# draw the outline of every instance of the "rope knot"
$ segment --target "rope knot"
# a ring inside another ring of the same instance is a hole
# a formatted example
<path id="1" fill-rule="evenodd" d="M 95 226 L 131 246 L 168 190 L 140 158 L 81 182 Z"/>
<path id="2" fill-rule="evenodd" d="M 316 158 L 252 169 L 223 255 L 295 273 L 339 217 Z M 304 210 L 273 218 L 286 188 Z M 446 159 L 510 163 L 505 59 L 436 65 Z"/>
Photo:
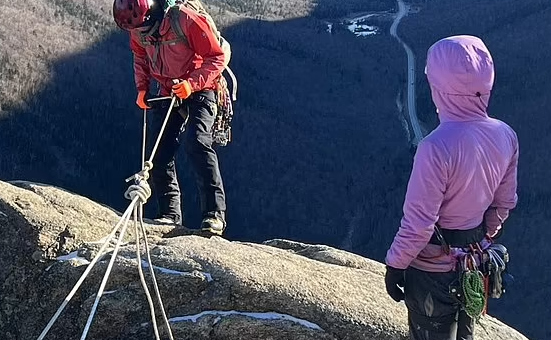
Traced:
<path id="1" fill-rule="evenodd" d="M 151 195 L 151 189 L 147 181 L 143 179 L 136 181 L 136 184 L 130 185 L 124 194 L 125 199 L 134 200 L 135 196 L 139 198 L 138 201 L 143 204 L 145 204 Z"/>
<path id="2" fill-rule="evenodd" d="M 151 189 L 147 181 L 149 178 L 149 172 L 153 167 L 153 163 L 150 161 L 145 161 L 143 167 L 143 169 L 139 172 L 126 179 L 126 183 L 133 179 L 135 183 L 128 188 L 124 194 L 124 197 L 132 201 L 137 195 L 139 197 L 139 201 L 143 204 L 145 204 L 151 195 Z"/>

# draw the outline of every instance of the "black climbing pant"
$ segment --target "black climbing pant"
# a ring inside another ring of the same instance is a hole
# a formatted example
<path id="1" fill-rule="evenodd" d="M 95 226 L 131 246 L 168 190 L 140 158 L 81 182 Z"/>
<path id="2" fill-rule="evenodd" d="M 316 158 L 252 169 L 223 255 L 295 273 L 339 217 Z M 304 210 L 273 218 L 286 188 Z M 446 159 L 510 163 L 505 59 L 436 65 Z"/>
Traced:
<path id="1" fill-rule="evenodd" d="M 152 188 L 158 204 L 158 217 L 169 217 L 177 223 L 182 223 L 181 200 L 175 162 L 175 156 L 182 142 L 187 155 L 187 159 L 195 173 L 200 199 L 201 208 L 203 216 L 212 211 L 226 211 L 224 188 L 220 172 L 217 154 L 213 148 L 212 129 L 214 122 L 216 109 L 215 96 L 213 91 L 208 90 L 195 93 L 173 110 L 168 121 L 153 161 L 154 166 L 151 172 Z M 150 152 L 160 130 L 169 106 L 169 100 L 164 102 L 148 112 L 148 139 Z M 183 117 L 189 115 L 187 123 Z"/>
<path id="2" fill-rule="evenodd" d="M 450 292 L 450 286 L 454 286 L 458 277 L 458 272 L 437 273 L 422 271 L 410 267 L 405 272 L 405 302 L 408 309 L 408 320 L 411 340 L 473 340 L 474 321 L 460 308 L 460 303 Z"/>

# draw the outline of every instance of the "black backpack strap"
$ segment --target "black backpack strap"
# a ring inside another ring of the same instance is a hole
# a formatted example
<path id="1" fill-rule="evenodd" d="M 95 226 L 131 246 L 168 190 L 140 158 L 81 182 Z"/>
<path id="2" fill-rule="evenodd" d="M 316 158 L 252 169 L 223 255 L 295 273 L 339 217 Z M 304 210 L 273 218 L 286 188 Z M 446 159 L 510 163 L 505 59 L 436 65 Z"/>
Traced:
<path id="1" fill-rule="evenodd" d="M 139 32 L 138 34 L 141 42 L 143 46 L 151 45 L 155 44 L 151 41 L 150 41 L 146 39 L 153 36 L 153 35 L 158 29 L 160 25 L 161 24 L 157 21 L 153 26 L 154 27 L 150 28 L 147 32 Z"/>
<path id="2" fill-rule="evenodd" d="M 171 7 L 168 14 L 170 19 L 171 28 L 182 41 L 189 45 L 188 40 L 184 33 L 180 24 L 180 5 L 176 5 Z"/>

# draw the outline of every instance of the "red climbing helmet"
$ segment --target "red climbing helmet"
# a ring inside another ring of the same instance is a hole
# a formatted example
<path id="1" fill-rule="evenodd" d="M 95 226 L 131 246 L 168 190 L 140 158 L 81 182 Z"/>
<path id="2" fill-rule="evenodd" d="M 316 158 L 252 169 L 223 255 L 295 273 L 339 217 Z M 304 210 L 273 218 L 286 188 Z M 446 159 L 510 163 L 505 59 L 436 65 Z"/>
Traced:
<path id="1" fill-rule="evenodd" d="M 148 18 L 148 13 L 153 4 L 153 0 L 114 0 L 113 7 L 113 16 L 116 23 L 122 30 L 130 30 L 141 26 Z"/>

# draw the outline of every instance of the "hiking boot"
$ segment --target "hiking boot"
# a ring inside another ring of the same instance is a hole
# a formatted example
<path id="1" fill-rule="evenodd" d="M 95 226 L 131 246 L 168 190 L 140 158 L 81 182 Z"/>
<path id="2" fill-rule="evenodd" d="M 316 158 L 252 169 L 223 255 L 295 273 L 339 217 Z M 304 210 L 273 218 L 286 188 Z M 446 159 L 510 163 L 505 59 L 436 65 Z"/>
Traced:
<path id="1" fill-rule="evenodd" d="M 207 213 L 207 216 L 203 218 L 201 225 L 201 231 L 208 232 L 212 234 L 221 236 L 223 233 L 226 226 L 225 215 L 223 211 L 218 211 L 212 212 Z"/>
<path id="2" fill-rule="evenodd" d="M 159 217 L 152 220 L 157 224 L 170 225 L 180 225 L 180 223 L 169 217 L 165 216 L 163 216 Z"/>

